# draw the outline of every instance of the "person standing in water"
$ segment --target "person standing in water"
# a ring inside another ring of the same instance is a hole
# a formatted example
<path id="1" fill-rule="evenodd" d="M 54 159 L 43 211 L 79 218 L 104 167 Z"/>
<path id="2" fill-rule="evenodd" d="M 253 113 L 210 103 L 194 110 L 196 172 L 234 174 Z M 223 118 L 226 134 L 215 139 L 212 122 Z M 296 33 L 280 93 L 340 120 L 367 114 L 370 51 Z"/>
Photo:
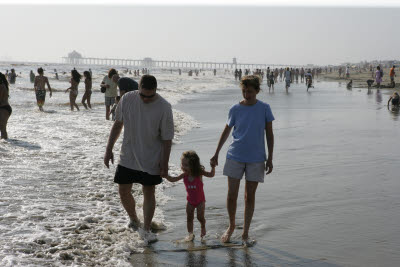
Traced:
<path id="1" fill-rule="evenodd" d="M 258 184 L 264 182 L 265 170 L 267 175 L 272 172 L 273 166 L 273 156 L 274 138 L 272 124 L 274 117 L 269 105 L 257 99 L 257 95 L 260 91 L 260 80 L 258 76 L 251 75 L 249 76 L 244 76 L 240 83 L 243 99 L 237 104 L 230 109 L 227 122 L 219 140 L 216 151 L 210 162 L 211 166 L 217 166 L 219 154 L 233 127 L 233 140 L 229 147 L 223 173 L 228 179 L 227 209 L 229 216 L 229 226 L 221 238 L 221 242 L 229 242 L 230 238 L 236 227 L 235 220 L 238 193 L 241 180 L 245 174 L 246 181 L 245 192 L 245 204 L 244 223 L 242 237 L 242 241 L 244 245 L 251 245 L 248 234 L 253 215 L 255 204 L 255 195 Z M 266 155 L 264 137 L 267 141 L 268 151 L 268 158 Z"/>
<path id="2" fill-rule="evenodd" d="M 40 67 L 37 71 L 39 75 L 35 77 L 34 84 L 34 88 L 36 96 L 38 106 L 40 111 L 43 111 L 43 106 L 45 102 L 46 92 L 46 88 L 45 90 L 46 83 L 50 93 L 50 99 L 52 96 L 52 90 L 51 88 L 47 77 L 42 74 L 44 74 L 44 70 Z"/>
<path id="3" fill-rule="evenodd" d="M 71 111 L 73 111 L 75 106 L 78 111 L 79 111 L 79 108 L 75 101 L 77 101 L 76 100 L 78 93 L 78 87 L 80 82 L 81 76 L 76 69 L 75 69 L 71 71 L 71 76 L 72 76 L 70 81 L 71 85 L 65 92 L 66 92 L 70 91 L 69 95 Z"/>
<path id="4" fill-rule="evenodd" d="M 31 69 L 30 74 L 30 82 L 33 83 L 34 83 L 35 77 L 35 75 Z"/>
<path id="5" fill-rule="evenodd" d="M 117 89 L 117 82 L 112 79 L 115 74 L 118 74 L 116 70 L 113 68 L 111 68 L 108 73 L 103 79 L 101 86 L 102 87 L 106 88 L 105 95 L 106 116 L 106 120 L 110 120 L 110 114 L 111 106 L 115 103 L 115 99 L 118 94 Z"/>
<path id="6" fill-rule="evenodd" d="M 156 92 L 157 88 L 157 81 L 155 77 L 151 75 L 143 75 L 139 83 L 139 90 L 134 91 L 124 94 L 119 103 L 116 110 L 116 119 L 112 127 L 109 137 L 104 158 L 104 163 L 109 169 L 109 161 L 114 162 L 113 148 L 124 127 L 124 130 L 120 156 L 120 161 L 115 172 L 114 182 L 118 184 L 120 198 L 123 206 L 129 216 L 130 220 L 129 227 L 136 229 L 140 226 L 140 222 L 136 212 L 136 203 L 132 193 L 132 187 L 134 183 L 142 185 L 143 201 L 143 215 L 144 219 L 143 230 L 138 231 L 141 237 L 149 242 L 153 242 L 157 240 L 156 236 L 150 231 L 151 222 L 154 215 L 156 204 L 155 192 L 156 186 L 162 182 L 162 177 L 167 177 L 172 140 L 174 136 L 174 129 L 173 116 L 171 104 Z"/>
<path id="7" fill-rule="evenodd" d="M 8 138 L 7 129 L 7 123 L 10 116 L 11 116 L 12 110 L 11 106 L 10 106 L 8 101 L 9 95 L 9 85 L 6 76 L 2 73 L 0 71 L 0 127 L 1 139 L 6 139 Z"/>
<path id="8" fill-rule="evenodd" d="M 86 108 L 84 109 L 92 108 L 90 103 L 92 91 L 92 80 L 91 73 L 88 71 L 84 71 L 84 75 L 85 79 L 84 84 L 85 82 L 85 92 L 82 98 L 81 104 Z M 87 106 L 85 102 L 85 101 L 87 101 Z"/>
<path id="9" fill-rule="evenodd" d="M 286 85 L 285 83 L 286 92 L 288 92 L 288 88 L 290 87 L 290 84 L 292 80 L 291 79 L 291 70 L 290 72 L 289 67 L 287 67 L 285 73 L 285 81 Z"/>
<path id="10" fill-rule="evenodd" d="M 381 70 L 380 66 L 377 66 L 377 70 L 375 74 L 375 80 L 377 84 L 377 87 L 379 90 L 380 86 L 380 85 L 382 81 L 383 72 Z"/>
<path id="11" fill-rule="evenodd" d="M 188 236 L 185 239 L 185 241 L 193 241 L 195 237 L 193 230 L 194 211 L 197 210 L 197 218 L 201 225 L 201 239 L 206 235 L 205 204 L 205 196 L 203 188 L 203 176 L 211 178 L 215 176 L 215 166 L 211 166 L 211 171 L 207 172 L 202 164 L 201 166 L 199 157 L 195 151 L 187 151 L 182 154 L 181 161 L 181 167 L 182 173 L 176 177 L 168 176 L 164 178 L 171 182 L 177 182 L 183 179 L 187 194 L 187 200 L 186 207 Z"/>
<path id="12" fill-rule="evenodd" d="M 11 69 L 11 73 L 9 75 L 9 83 L 11 84 L 15 84 L 16 80 L 17 74 L 16 74 L 14 69 Z"/>

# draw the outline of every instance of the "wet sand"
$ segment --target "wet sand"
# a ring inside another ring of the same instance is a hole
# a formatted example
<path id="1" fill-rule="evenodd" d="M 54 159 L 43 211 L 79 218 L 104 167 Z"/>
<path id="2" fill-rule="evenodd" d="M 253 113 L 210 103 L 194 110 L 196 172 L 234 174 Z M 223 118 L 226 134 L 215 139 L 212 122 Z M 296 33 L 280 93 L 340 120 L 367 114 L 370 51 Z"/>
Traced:
<path id="1" fill-rule="evenodd" d="M 354 70 L 350 71 L 350 77 L 345 79 L 345 72 L 340 78 L 338 72 L 327 73 L 323 72 L 319 77 L 320 80 L 333 81 L 342 82 L 346 85 L 351 79 L 353 82 L 353 88 L 369 88 L 366 81 L 371 79 L 374 80 L 373 88 L 376 88 L 375 77 L 376 67 L 373 70 L 373 76 L 370 71 L 364 71 L 363 69 L 361 73 Z M 381 87 L 387 87 L 382 89 L 395 89 L 391 87 L 390 84 L 391 83 L 389 73 L 391 68 L 384 68 L 383 71 L 384 72 L 383 81 L 381 84 Z M 397 73 L 394 80 L 396 85 L 395 90 L 399 90 L 400 86 L 400 77 Z M 400 73 L 397 67 L 394 72 Z"/>
<path id="2" fill-rule="evenodd" d="M 257 239 L 257 244 L 250 248 L 235 247 L 229 248 L 221 246 L 219 239 L 229 223 L 225 205 L 227 183 L 222 171 L 228 140 L 220 154 L 220 163 L 215 178 L 205 180 L 207 235 L 206 244 L 199 243 L 200 224 L 194 219 L 196 241 L 192 243 L 175 243 L 187 234 L 185 209 L 186 195 L 183 183 L 168 189 L 164 192 L 174 198 L 164 206 L 166 220 L 169 226 L 167 230 L 159 233 L 159 242 L 149 246 L 144 254 L 133 254 L 131 260 L 134 266 L 139 263 L 149 266 L 352 266 L 397 266 L 400 262 L 400 257 L 397 252 L 400 248 L 399 225 L 400 203 L 398 173 L 398 148 L 392 144 L 400 132 L 398 123 L 399 113 L 387 109 L 384 103 L 389 96 L 373 89 L 370 94 L 361 90 L 347 90 L 336 83 L 316 82 L 314 89 L 307 93 L 304 84 L 295 84 L 291 87 L 289 95 L 285 95 L 282 83 L 278 83 L 274 93 L 268 94 L 266 90 L 259 95 L 259 99 L 267 101 L 271 106 L 276 119 L 274 123 L 275 135 L 274 172 L 265 179 L 265 183 L 259 185 L 256 197 L 256 207 L 249 237 Z M 195 148 L 206 167 L 216 147 L 217 142 L 225 123 L 229 107 L 241 99 L 239 89 L 230 88 L 211 93 L 201 94 L 177 104 L 176 108 L 188 113 L 201 123 L 200 128 L 194 129 L 182 139 L 183 143 L 173 147 L 171 163 L 178 164 L 181 152 Z M 243 224 L 243 182 L 239 194 L 237 216 L 237 228 L 233 236 L 233 241 L 236 245 L 240 240 L 241 229 Z"/>

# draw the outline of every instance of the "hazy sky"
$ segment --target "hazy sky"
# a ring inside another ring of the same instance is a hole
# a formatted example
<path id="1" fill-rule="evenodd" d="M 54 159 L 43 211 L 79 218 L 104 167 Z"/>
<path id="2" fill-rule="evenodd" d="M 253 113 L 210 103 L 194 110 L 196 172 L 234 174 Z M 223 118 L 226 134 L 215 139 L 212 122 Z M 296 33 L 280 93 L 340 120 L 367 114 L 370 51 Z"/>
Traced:
<path id="1" fill-rule="evenodd" d="M 80 6 L 34 6 L 22 5 L 18 6 L 0 5 L 2 26 L 0 60 L 16 60 L 61 62 L 61 57 L 75 50 L 88 57 L 100 57 L 138 59 L 146 57 L 163 60 L 189 60 L 231 62 L 234 56 L 242 63 L 291 64 L 335 64 L 345 62 L 357 62 L 363 60 L 386 59 L 400 59 L 400 36 L 397 29 L 400 22 L 399 8 L 332 8 L 276 7 L 190 6 L 186 7 L 178 6 L 163 7 L 159 6 L 104 6 L 100 5 Z"/>

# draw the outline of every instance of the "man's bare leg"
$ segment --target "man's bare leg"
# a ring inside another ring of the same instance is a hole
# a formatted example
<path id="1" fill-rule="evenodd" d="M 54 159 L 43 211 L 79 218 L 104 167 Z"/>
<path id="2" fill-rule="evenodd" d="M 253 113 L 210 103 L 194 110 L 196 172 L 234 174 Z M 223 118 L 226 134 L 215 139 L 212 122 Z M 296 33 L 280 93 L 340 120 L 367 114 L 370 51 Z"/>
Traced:
<path id="1" fill-rule="evenodd" d="M 225 243 L 230 241 L 230 238 L 235 229 L 235 217 L 237 204 L 237 200 L 240 183 L 240 180 L 235 178 L 228 177 L 228 187 L 227 204 L 227 208 L 229 216 L 229 226 L 221 238 L 221 241 Z"/>
<path id="2" fill-rule="evenodd" d="M 144 230 L 149 231 L 150 229 L 151 222 L 154 215 L 156 202 L 155 197 L 155 186 L 144 186 L 143 184 L 143 194 L 144 198 L 143 203 L 143 208 L 144 226 Z"/>
<path id="3" fill-rule="evenodd" d="M 258 184 L 258 182 L 248 181 L 246 181 L 245 192 L 245 205 L 244 220 L 244 224 L 242 238 L 243 241 L 247 241 L 248 237 L 249 228 L 251 223 L 254 211 L 255 205 L 255 195 Z"/>
<path id="4" fill-rule="evenodd" d="M 140 225 L 140 221 L 137 216 L 135 208 L 135 201 L 131 192 L 132 186 L 132 184 L 120 184 L 119 187 L 119 193 L 122 205 L 123 205 L 129 216 L 131 221 L 135 223 L 139 226 Z"/>

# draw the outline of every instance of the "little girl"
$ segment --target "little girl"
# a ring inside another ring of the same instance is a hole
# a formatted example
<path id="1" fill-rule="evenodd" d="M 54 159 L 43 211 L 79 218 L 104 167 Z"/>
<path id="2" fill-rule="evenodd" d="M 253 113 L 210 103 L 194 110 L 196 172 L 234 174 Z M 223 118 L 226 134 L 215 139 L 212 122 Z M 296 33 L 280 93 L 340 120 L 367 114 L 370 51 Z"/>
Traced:
<path id="1" fill-rule="evenodd" d="M 215 166 L 216 165 L 212 166 L 211 172 L 206 172 L 204 168 L 205 167 L 200 164 L 200 160 L 196 152 L 192 151 L 187 151 L 182 154 L 181 161 L 181 168 L 183 173 L 177 177 L 173 177 L 169 176 L 166 179 L 171 182 L 177 182 L 183 178 L 187 193 L 187 203 L 186 207 L 187 219 L 187 228 L 189 235 L 184 239 L 187 241 L 192 241 L 194 238 L 193 229 L 194 211 L 197 207 L 197 218 L 201 225 L 201 237 L 204 237 L 206 234 L 206 230 L 205 225 L 206 221 L 204 217 L 205 207 L 205 198 L 203 188 L 202 175 L 210 178 L 215 176 Z"/>

